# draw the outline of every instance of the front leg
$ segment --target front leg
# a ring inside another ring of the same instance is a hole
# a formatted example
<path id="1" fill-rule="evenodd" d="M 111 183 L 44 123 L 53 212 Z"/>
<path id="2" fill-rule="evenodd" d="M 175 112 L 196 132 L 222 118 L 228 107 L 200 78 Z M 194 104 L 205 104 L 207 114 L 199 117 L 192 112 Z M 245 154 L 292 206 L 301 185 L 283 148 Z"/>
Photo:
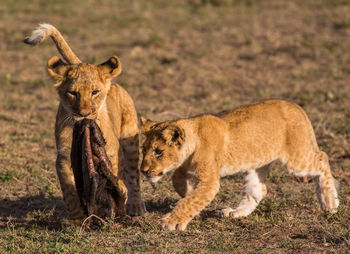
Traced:
<path id="1" fill-rule="evenodd" d="M 213 176 L 204 180 L 200 180 L 195 190 L 187 194 L 185 198 L 181 199 L 173 210 L 173 211 L 165 215 L 162 219 L 162 227 L 170 230 L 174 230 L 176 229 L 181 230 L 185 230 L 187 225 L 191 219 L 195 216 L 212 201 L 219 190 L 219 177 Z"/>
<path id="2" fill-rule="evenodd" d="M 118 185 L 117 191 L 119 196 L 119 200 L 117 202 L 117 209 L 116 213 L 119 215 L 124 215 L 125 213 L 125 206 L 127 198 L 127 188 L 124 182 L 124 172 L 123 168 L 125 163 L 124 160 L 124 155 L 122 150 L 118 141 L 116 140 L 117 141 L 113 143 L 111 142 L 106 144 L 106 151 L 109 159 L 112 165 L 112 172 L 115 177 L 116 175 L 117 181 L 117 187 Z"/>
<path id="3" fill-rule="evenodd" d="M 57 153 L 56 165 L 56 169 L 60 184 L 63 196 L 64 201 L 67 207 L 69 215 L 69 219 L 73 224 L 81 220 L 85 217 L 78 194 L 76 188 L 73 169 L 71 167 L 71 148 L 72 140 L 73 126 L 68 122 L 62 122 L 58 120 L 64 117 L 60 116 L 62 110 L 59 107 L 55 129 L 55 133 Z"/>
<path id="4" fill-rule="evenodd" d="M 126 207 L 126 213 L 131 216 L 142 216 L 146 211 L 144 203 L 142 200 L 140 186 L 140 175 L 138 167 L 139 157 L 139 145 L 138 134 L 136 134 L 128 138 L 121 139 L 121 144 L 122 144 L 125 157 L 124 173 L 125 181 L 128 191 L 128 195 Z"/>
<path id="5" fill-rule="evenodd" d="M 63 196 L 64 201 L 68 209 L 69 216 L 69 220 L 73 222 L 80 221 L 84 218 L 84 214 L 77 191 L 75 185 L 74 176 L 73 171 L 71 167 L 70 156 L 70 148 L 61 148 L 57 155 L 56 164 L 56 168 Z"/>

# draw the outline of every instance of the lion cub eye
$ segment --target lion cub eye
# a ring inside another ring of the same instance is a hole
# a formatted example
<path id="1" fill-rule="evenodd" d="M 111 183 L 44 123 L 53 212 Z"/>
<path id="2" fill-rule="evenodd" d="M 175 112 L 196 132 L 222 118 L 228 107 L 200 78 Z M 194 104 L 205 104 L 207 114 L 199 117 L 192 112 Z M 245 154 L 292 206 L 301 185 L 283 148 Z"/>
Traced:
<path id="1" fill-rule="evenodd" d="M 155 148 L 153 151 L 154 155 L 157 157 L 161 156 L 163 154 L 163 150 L 158 149 L 160 148 Z"/>
<path id="2" fill-rule="evenodd" d="M 96 95 L 101 91 L 97 90 L 93 90 L 95 91 L 92 91 L 91 95 L 92 93 L 92 96 Z"/>
<path id="3" fill-rule="evenodd" d="M 68 91 L 68 95 L 69 94 L 75 97 L 78 97 L 78 93 L 74 91 Z"/>

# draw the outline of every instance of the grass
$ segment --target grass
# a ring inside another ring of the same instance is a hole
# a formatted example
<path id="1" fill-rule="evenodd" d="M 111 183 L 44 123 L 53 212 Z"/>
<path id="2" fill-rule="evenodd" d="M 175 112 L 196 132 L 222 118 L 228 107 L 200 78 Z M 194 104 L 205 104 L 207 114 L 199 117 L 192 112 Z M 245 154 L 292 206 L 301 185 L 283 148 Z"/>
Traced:
<path id="1" fill-rule="evenodd" d="M 254 1 L 250 0 L 112 1 L 83 1 L 5 0 L 1 2 L 0 41 L 0 184 L 0 253 L 122 253 L 126 252 L 195 253 L 227 252 L 234 253 L 345 253 L 350 247 L 350 155 L 349 130 L 350 122 L 350 67 L 349 37 L 350 3 L 344 0 L 283 1 L 279 0 Z M 147 182 L 142 182 L 143 196 L 149 213 L 143 217 L 119 223 L 107 222 L 98 231 L 65 225 L 66 212 L 55 170 L 55 147 L 53 131 L 58 98 L 45 69 L 47 59 L 58 54 L 51 41 L 34 48 L 29 47 L 20 42 L 40 22 L 51 23 L 58 27 L 74 50 L 81 59 L 97 64 L 114 55 L 120 56 L 123 66 L 123 74 L 115 80 L 125 87 L 134 100 L 139 114 L 155 120 L 165 120 L 207 112 L 216 112 L 266 98 L 285 98 L 302 105 L 312 121 L 320 147 L 329 154 L 332 171 L 341 184 L 339 213 L 332 215 L 324 214 L 318 206 L 312 179 L 303 180 L 289 175 L 277 162 L 271 165 L 267 183 L 268 194 L 253 214 L 245 218 L 217 218 L 216 209 L 237 204 L 242 196 L 243 174 L 222 179 L 221 189 L 215 200 L 192 221 L 185 232 L 170 232 L 159 229 L 159 218 L 173 208 L 179 198 L 169 182 L 169 175 L 154 192 Z"/>

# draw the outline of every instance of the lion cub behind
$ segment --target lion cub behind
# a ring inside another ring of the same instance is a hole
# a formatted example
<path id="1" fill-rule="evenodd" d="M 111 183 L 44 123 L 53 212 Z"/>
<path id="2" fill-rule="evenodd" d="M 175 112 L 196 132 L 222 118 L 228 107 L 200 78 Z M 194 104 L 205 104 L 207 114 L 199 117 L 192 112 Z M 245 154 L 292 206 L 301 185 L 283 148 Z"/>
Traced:
<path id="1" fill-rule="evenodd" d="M 143 158 L 141 170 L 152 183 L 156 182 L 168 171 L 175 169 L 172 179 L 175 190 L 184 198 L 179 201 L 174 209 L 162 219 L 163 228 L 184 230 L 191 219 L 212 201 L 219 190 L 219 178 L 239 172 L 246 172 L 244 189 L 246 193 L 236 209 L 228 208 L 221 210 L 222 216 L 231 216 L 235 217 L 246 216 L 252 213 L 267 192 L 264 182 L 268 164 L 275 160 L 279 160 L 286 165 L 288 171 L 298 176 L 316 176 L 318 198 L 322 208 L 331 213 L 336 213 L 339 202 L 337 197 L 336 182 L 331 173 L 327 155 L 319 149 L 312 126 L 305 112 L 296 104 L 282 100 L 269 100 L 241 107 L 214 115 L 210 114 L 205 114 L 191 118 L 157 123 L 141 118 L 143 132 L 146 138 L 143 147 Z M 195 189 L 189 182 L 194 175 L 198 183 Z"/>

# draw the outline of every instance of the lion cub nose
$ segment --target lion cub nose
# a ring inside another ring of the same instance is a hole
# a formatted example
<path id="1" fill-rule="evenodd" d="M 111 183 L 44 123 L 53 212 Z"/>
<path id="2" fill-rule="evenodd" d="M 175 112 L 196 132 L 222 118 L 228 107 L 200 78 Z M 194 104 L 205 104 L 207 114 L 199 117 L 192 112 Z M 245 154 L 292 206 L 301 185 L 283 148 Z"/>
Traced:
<path id="1" fill-rule="evenodd" d="M 141 173 L 143 173 L 147 176 L 151 175 L 150 174 L 150 172 L 148 168 L 144 168 L 140 170 L 143 172 Z"/>
<path id="2" fill-rule="evenodd" d="M 79 116 L 84 117 L 86 117 L 90 115 L 92 113 L 90 112 L 81 112 L 80 111 Z"/>

